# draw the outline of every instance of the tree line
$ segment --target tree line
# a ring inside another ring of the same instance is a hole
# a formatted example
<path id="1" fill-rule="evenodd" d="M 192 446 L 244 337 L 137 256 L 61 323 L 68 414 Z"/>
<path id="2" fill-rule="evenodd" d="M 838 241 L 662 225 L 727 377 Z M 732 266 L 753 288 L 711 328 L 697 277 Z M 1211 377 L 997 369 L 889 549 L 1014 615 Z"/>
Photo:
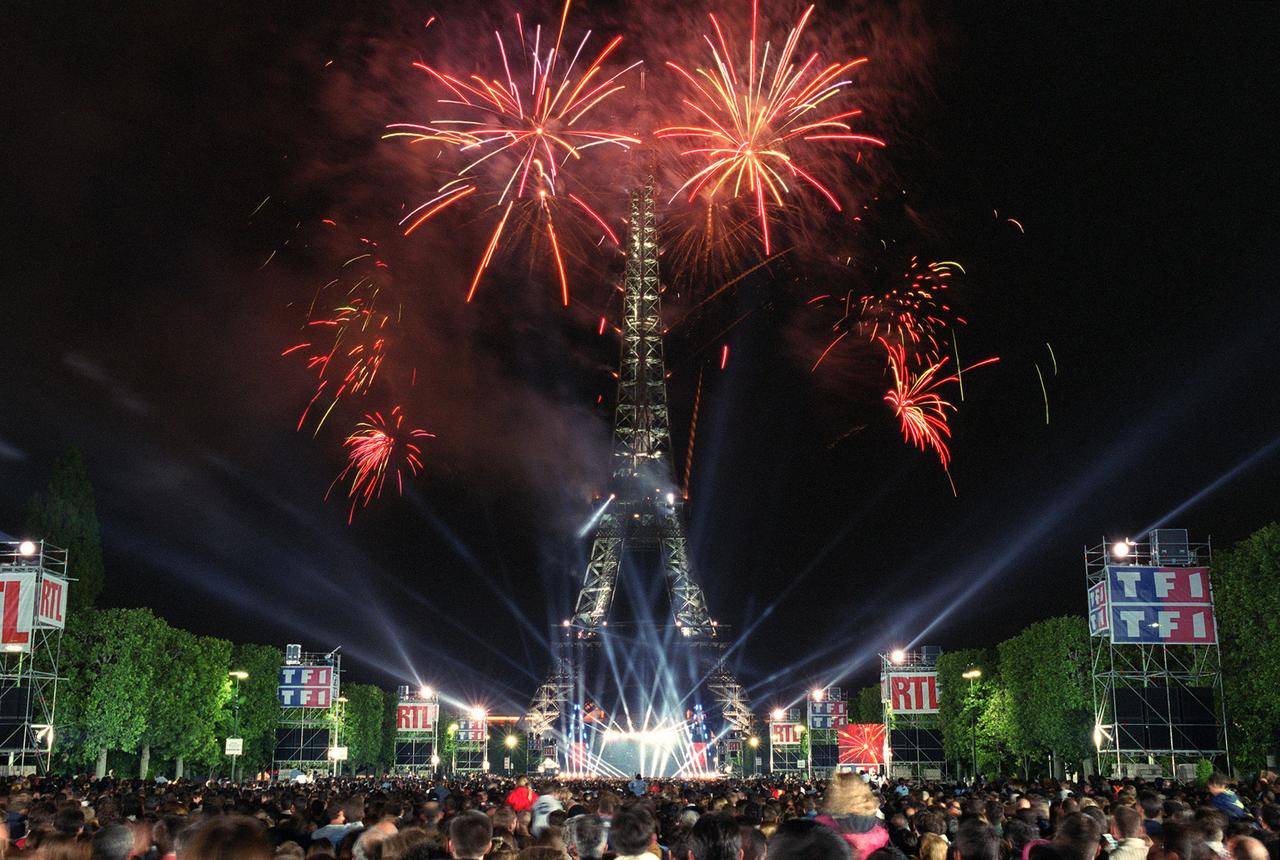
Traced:
<path id="1" fill-rule="evenodd" d="M 251 772 L 270 767 L 279 712 L 275 685 L 284 654 L 275 646 L 236 643 L 175 628 L 146 609 L 96 608 L 105 575 L 92 487 L 81 456 L 73 450 L 58 460 L 46 491 L 36 494 L 29 507 L 25 532 L 67 549 L 71 578 L 67 626 L 63 636 L 53 762 L 58 769 L 134 772 L 226 772 L 221 740 L 234 732 L 244 739 L 243 771 Z M 980 772 L 1004 774 L 1056 761 L 1070 769 L 1092 756 L 1093 717 L 1088 626 L 1084 616 L 1066 616 L 1038 621 L 994 647 L 946 652 L 938 660 L 943 745 L 948 760 L 965 764 L 976 753 Z M 1229 743 L 1236 769 L 1262 767 L 1280 739 L 1280 600 L 1280 526 L 1273 522 L 1214 558 L 1211 571 L 1222 660 Z M 349 750 L 348 767 L 360 771 L 386 770 L 394 760 L 395 696 L 373 685 L 343 684 L 342 742 Z M 851 696 L 850 717 L 855 722 L 881 721 L 880 689 L 872 685 Z M 248 673 L 238 688 L 230 672 Z M 449 737 L 442 731 L 442 755 L 447 757 Z M 980 669 L 980 677 L 964 678 L 971 669 Z"/>

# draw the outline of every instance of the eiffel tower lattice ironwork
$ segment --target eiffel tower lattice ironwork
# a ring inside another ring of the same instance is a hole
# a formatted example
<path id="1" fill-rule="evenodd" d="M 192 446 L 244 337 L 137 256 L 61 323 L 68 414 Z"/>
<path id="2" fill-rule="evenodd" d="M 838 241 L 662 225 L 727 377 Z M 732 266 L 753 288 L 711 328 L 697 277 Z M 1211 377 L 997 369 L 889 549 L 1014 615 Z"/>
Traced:
<path id="1" fill-rule="evenodd" d="M 749 703 L 740 684 L 725 666 L 717 638 L 718 626 L 709 614 L 703 591 L 691 572 L 683 514 L 684 500 L 676 485 L 671 454 L 670 422 L 664 358 L 658 243 L 652 176 L 630 194 L 630 226 L 624 275 L 622 332 L 609 490 L 613 497 L 598 516 L 583 582 L 573 614 L 564 627 L 569 641 L 588 644 L 597 639 L 608 620 L 626 547 L 658 550 L 678 637 L 707 656 L 706 685 L 730 727 L 740 733 L 749 732 L 752 718 Z M 567 641 L 558 653 L 550 677 L 538 688 L 525 719 L 532 734 L 547 735 L 557 722 L 573 691 L 573 662 Z"/>

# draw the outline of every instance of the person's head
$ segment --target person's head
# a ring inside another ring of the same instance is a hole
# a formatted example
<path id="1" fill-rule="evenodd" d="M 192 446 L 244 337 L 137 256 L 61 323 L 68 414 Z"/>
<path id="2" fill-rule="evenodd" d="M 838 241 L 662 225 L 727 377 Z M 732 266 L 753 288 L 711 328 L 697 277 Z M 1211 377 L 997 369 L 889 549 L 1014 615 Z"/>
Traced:
<path id="1" fill-rule="evenodd" d="M 1142 815 L 1136 808 L 1124 806 L 1118 806 L 1113 810 L 1111 831 L 1113 836 L 1120 840 L 1142 836 L 1144 831 L 1142 823 Z"/>
<path id="2" fill-rule="evenodd" d="M 1263 806 L 1260 813 L 1260 818 L 1262 825 L 1265 830 L 1275 832 L 1280 831 L 1280 804 L 1272 803 L 1268 803 Z"/>
<path id="3" fill-rule="evenodd" d="M 456 815 L 449 823 L 448 849 L 451 857 L 472 860 L 482 857 L 488 850 L 491 844 L 493 829 L 492 823 L 487 815 L 477 810 L 469 810 Z"/>
<path id="4" fill-rule="evenodd" d="M 611 792 L 605 792 L 600 795 L 597 808 L 600 815 L 610 817 L 616 812 L 617 806 L 617 799 Z"/>
<path id="5" fill-rule="evenodd" d="M 824 802 L 824 811 L 834 816 L 856 815 L 865 816 L 875 815 L 879 808 L 879 804 L 867 783 L 858 774 L 848 773 L 841 773 L 836 775 L 828 787 Z"/>
<path id="6" fill-rule="evenodd" d="M 619 854 L 638 854 L 643 852 L 651 845 L 655 832 L 655 821 L 651 812 L 644 806 L 637 803 L 625 807 L 614 817 L 610 832 L 615 848 Z"/>
<path id="7" fill-rule="evenodd" d="M 953 860 L 999 860 L 999 841 L 994 828 L 977 818 L 973 818 L 960 823 L 951 845 L 950 854 Z"/>
<path id="8" fill-rule="evenodd" d="M 1227 822 L 1227 818 L 1223 813 L 1211 808 L 1202 807 L 1195 810 L 1194 817 L 1195 824 L 1206 841 L 1218 842 L 1222 841 Z"/>
<path id="9" fill-rule="evenodd" d="M 101 829 L 93 835 L 91 860 L 127 860 L 132 852 L 133 846 L 133 834 L 126 825 L 114 824 Z"/>
<path id="10" fill-rule="evenodd" d="M 1057 854 L 1065 860 L 1094 860 L 1101 848 L 1102 829 L 1095 817 L 1079 812 L 1075 812 L 1064 816 L 1059 822 L 1052 842 Z"/>
<path id="11" fill-rule="evenodd" d="M 740 829 L 740 835 L 743 860 L 762 860 L 766 857 L 768 848 L 767 841 L 761 831 L 752 826 L 742 825 Z"/>
<path id="12" fill-rule="evenodd" d="M 1207 783 L 1207 788 L 1210 794 L 1217 795 L 1228 789 L 1228 780 L 1226 776 L 1219 772 L 1214 772 L 1209 779 Z"/>
<path id="13" fill-rule="evenodd" d="M 1246 835 L 1239 835 L 1231 838 L 1226 845 L 1227 849 L 1235 860 L 1269 860 L 1270 855 L 1265 845 L 1256 838 Z"/>
<path id="14" fill-rule="evenodd" d="M 56 812 L 53 819 L 53 827 L 55 832 L 73 837 L 79 835 L 85 825 L 85 813 L 78 803 L 68 803 L 59 808 Z"/>
<path id="15" fill-rule="evenodd" d="M 1015 817 L 1004 824 L 1004 833 L 1010 843 L 1012 856 L 1021 857 L 1024 848 L 1031 842 L 1041 837 L 1037 825 Z"/>
<path id="16" fill-rule="evenodd" d="M 916 831 L 922 835 L 931 833 L 943 836 L 946 832 L 946 822 L 942 814 L 928 810 L 917 813 L 915 817 L 914 824 Z"/>
<path id="17" fill-rule="evenodd" d="M 602 819 L 593 815 L 581 815 L 567 821 L 564 833 L 565 847 L 571 857 L 581 860 L 595 860 L 602 857 L 607 847 L 607 834 Z"/>
<path id="18" fill-rule="evenodd" d="M 1174 820 L 1164 823 L 1160 851 L 1152 854 L 1153 860 L 1208 860 L 1215 856 L 1204 840 L 1201 830 L 1192 822 Z"/>
<path id="19" fill-rule="evenodd" d="M 341 824 L 345 822 L 343 803 L 335 799 L 330 801 L 326 806 L 324 815 L 327 822 L 333 824 Z"/>
<path id="20" fill-rule="evenodd" d="M 208 818 L 183 833 L 182 857 L 186 860 L 270 860 L 273 854 L 271 844 L 261 823 L 255 819 L 237 815 L 222 815 Z"/>
<path id="21" fill-rule="evenodd" d="M 514 832 L 516 824 L 516 814 L 514 809 L 508 805 L 503 805 L 494 811 L 493 818 L 493 824 L 495 831 L 501 831 Z"/>
<path id="22" fill-rule="evenodd" d="M 946 860 L 948 849 L 947 843 L 940 835 L 929 833 L 919 840 L 917 851 L 919 860 Z"/>
<path id="23" fill-rule="evenodd" d="M 688 851 L 688 860 L 739 860 L 742 850 L 739 826 L 733 819 L 726 815 L 715 813 L 701 816 L 691 830 L 687 841 Z"/>
<path id="24" fill-rule="evenodd" d="M 1137 797 L 1139 808 L 1144 819 L 1159 819 L 1163 811 L 1163 798 L 1157 792 L 1149 790 L 1144 790 L 1139 792 Z"/>
<path id="25" fill-rule="evenodd" d="M 782 822 L 768 844 L 768 860 L 851 860 L 850 845 L 831 828 L 811 819 L 796 818 Z"/>

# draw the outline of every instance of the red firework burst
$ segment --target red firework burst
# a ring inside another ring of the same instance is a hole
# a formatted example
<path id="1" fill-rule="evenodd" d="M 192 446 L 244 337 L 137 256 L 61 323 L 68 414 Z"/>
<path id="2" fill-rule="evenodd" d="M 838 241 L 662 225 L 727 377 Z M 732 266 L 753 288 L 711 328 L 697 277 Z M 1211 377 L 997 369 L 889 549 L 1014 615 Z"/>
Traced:
<path id="1" fill-rule="evenodd" d="M 404 429 L 404 413 L 399 405 L 391 410 L 386 420 L 379 411 L 368 415 L 344 441 L 343 445 L 348 449 L 348 463 L 330 487 L 330 492 L 336 483 L 351 478 L 347 494 L 351 501 L 348 522 L 352 521 L 357 503 L 366 508 L 374 498 L 380 497 L 388 475 L 395 474 L 398 494 L 403 492 L 402 470 L 407 468 L 413 477 L 422 469 L 422 450 L 415 440 L 423 438 L 434 438 L 434 434 L 420 429 Z"/>
<path id="2" fill-rule="evenodd" d="M 406 215 L 401 222 L 406 237 L 438 213 L 473 195 L 496 197 L 497 220 L 468 290 L 467 302 L 473 298 L 484 273 L 500 247 L 514 209 L 525 208 L 524 219 L 548 244 L 554 257 L 563 305 L 568 305 L 569 290 L 555 218 L 558 207 L 586 216 L 617 244 L 617 238 L 604 219 L 579 196 L 564 190 L 565 167 L 582 159 L 584 151 L 604 143 L 626 148 L 640 140 L 612 129 L 586 127 L 595 108 L 625 88 L 618 78 L 638 63 L 607 76 L 603 65 L 622 40 L 615 36 L 579 74 L 577 62 L 591 34 L 585 35 L 571 56 L 561 50 L 569 4 L 566 0 L 554 42 L 543 48 L 541 24 L 528 35 L 519 14 L 516 21 L 529 79 L 518 83 L 501 34 L 495 31 L 502 75 L 462 77 L 421 62 L 413 63 L 448 93 L 437 100 L 442 116 L 425 123 L 390 124 L 385 138 L 407 138 L 413 143 L 440 142 L 467 161 L 454 178 L 440 187 L 436 195 Z M 559 207 L 563 196 L 573 207 Z"/>

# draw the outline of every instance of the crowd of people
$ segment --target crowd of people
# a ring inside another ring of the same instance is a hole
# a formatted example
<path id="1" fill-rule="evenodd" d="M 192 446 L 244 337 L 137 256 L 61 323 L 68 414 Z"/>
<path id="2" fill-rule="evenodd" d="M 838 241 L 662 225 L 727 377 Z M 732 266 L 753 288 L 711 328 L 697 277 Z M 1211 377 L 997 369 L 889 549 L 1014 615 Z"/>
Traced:
<path id="1" fill-rule="evenodd" d="M 856 773 L 822 779 L 568 781 L 486 778 L 436 780 L 398 777 L 322 780 L 311 784 L 152 782 L 41 777 L 0 780 L 0 801 L 4 806 L 0 858 L 29 857 L 45 860 L 422 860 L 445 857 L 469 860 L 909 860 L 1280 860 L 1280 780 L 1271 774 L 1235 788 L 1219 774 L 1202 786 L 1098 780 L 1082 783 L 1012 781 L 975 786 L 897 780 L 883 783 Z"/>

